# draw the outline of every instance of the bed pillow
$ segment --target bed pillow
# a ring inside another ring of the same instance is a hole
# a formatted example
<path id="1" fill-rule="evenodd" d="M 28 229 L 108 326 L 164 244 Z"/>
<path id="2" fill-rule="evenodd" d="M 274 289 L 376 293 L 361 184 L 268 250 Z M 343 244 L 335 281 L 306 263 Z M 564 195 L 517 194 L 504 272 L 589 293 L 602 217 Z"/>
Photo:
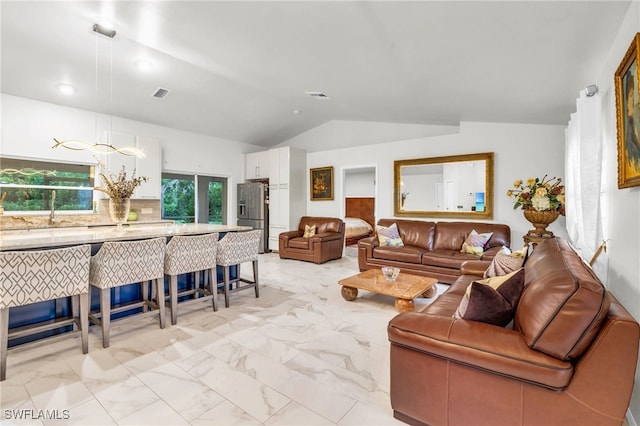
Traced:
<path id="1" fill-rule="evenodd" d="M 476 230 L 472 230 L 472 231 L 467 237 L 462 246 L 461 252 L 478 256 L 483 256 L 485 246 L 491 237 L 493 233 L 485 233 L 479 234 Z"/>
<path id="2" fill-rule="evenodd" d="M 399 246 L 404 246 L 403 242 L 399 234 L 396 223 L 394 223 L 388 227 L 386 227 L 379 225 L 376 226 L 376 231 L 380 247 L 381 246 L 392 246 L 390 247 Z"/>
<path id="3" fill-rule="evenodd" d="M 524 269 L 521 268 L 509 274 L 472 282 L 469 286 L 459 305 L 454 317 L 487 323 L 503 327 L 507 325 L 513 320 L 520 297 L 524 287 Z"/>
<path id="4" fill-rule="evenodd" d="M 316 233 L 316 225 L 308 226 L 310 225 L 305 225 L 305 230 L 303 236 L 303 238 L 309 238 L 315 235 Z"/>
<path id="5" fill-rule="evenodd" d="M 525 246 L 520 250 L 512 252 L 509 248 L 503 246 L 501 250 L 497 253 L 488 268 L 484 273 L 484 278 L 494 277 L 510 273 L 522 267 L 527 253 L 528 248 Z"/>

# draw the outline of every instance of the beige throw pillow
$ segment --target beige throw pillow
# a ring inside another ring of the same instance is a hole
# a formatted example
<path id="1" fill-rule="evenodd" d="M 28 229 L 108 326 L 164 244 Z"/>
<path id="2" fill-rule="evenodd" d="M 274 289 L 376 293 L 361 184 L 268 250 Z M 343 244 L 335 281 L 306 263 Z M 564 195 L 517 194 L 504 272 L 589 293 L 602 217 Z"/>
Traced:
<path id="1" fill-rule="evenodd" d="M 501 250 L 496 255 L 487 269 L 484 273 L 484 278 L 494 277 L 510 273 L 522 267 L 527 253 L 528 248 L 526 246 L 517 251 L 511 252 L 509 248 L 503 246 Z"/>
<path id="2" fill-rule="evenodd" d="M 303 238 L 309 238 L 315 235 L 316 233 L 316 225 L 308 226 L 310 225 L 305 225 L 305 229 L 304 233 Z"/>

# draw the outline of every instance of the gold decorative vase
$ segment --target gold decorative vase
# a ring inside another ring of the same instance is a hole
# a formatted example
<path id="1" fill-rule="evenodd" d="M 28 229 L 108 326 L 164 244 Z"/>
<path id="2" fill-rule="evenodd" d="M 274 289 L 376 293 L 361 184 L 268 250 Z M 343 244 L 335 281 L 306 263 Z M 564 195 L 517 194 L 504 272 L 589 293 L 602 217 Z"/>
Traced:
<path id="1" fill-rule="evenodd" d="M 130 198 L 109 198 L 109 213 L 112 221 L 118 225 L 118 227 L 121 227 L 123 223 L 127 222 L 128 217 L 130 210 Z"/>
<path id="2" fill-rule="evenodd" d="M 532 223 L 535 229 L 528 231 L 527 235 L 532 236 L 550 238 L 554 236 L 553 232 L 547 230 L 546 227 L 555 221 L 561 212 L 555 210 L 547 211 L 538 211 L 534 209 L 526 209 L 523 211 L 526 219 L 531 223 Z"/>

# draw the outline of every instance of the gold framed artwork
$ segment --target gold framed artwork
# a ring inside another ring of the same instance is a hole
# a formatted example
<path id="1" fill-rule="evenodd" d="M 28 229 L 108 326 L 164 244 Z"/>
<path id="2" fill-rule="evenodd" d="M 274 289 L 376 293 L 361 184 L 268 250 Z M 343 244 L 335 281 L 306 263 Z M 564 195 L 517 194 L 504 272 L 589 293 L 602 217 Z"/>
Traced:
<path id="1" fill-rule="evenodd" d="M 640 33 L 637 33 L 615 73 L 616 112 L 617 124 L 618 179 L 618 188 L 626 188 L 640 185 L 640 107 L 638 66 L 640 47 Z"/>
<path id="2" fill-rule="evenodd" d="M 327 166 L 329 167 L 314 168 L 310 169 L 310 197 L 311 201 L 332 200 L 334 199 L 333 184 L 333 166 Z"/>

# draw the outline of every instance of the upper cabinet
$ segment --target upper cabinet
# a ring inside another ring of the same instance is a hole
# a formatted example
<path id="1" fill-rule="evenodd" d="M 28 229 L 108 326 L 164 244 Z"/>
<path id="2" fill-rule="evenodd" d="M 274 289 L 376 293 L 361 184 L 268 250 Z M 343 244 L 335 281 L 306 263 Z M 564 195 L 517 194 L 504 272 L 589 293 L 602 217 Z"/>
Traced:
<path id="1" fill-rule="evenodd" d="M 248 153 L 245 157 L 245 179 L 265 179 L 270 177 L 270 151 L 260 151 L 262 152 Z"/>
<path id="2" fill-rule="evenodd" d="M 106 161 L 107 171 L 116 176 L 119 174 L 123 167 L 129 178 L 132 172 L 136 169 L 136 157 L 134 156 L 123 155 L 118 153 L 114 153 L 106 155 Z M 105 138 L 112 145 L 116 147 L 136 147 L 136 136 L 122 133 L 112 132 L 107 132 Z"/>
<path id="3" fill-rule="evenodd" d="M 270 155 L 270 162 L 269 185 L 289 185 L 290 181 L 290 147 L 273 148 L 269 151 Z"/>
<path id="4" fill-rule="evenodd" d="M 136 162 L 136 176 L 145 176 L 149 179 L 136 189 L 133 198 L 140 199 L 155 199 L 159 200 L 161 197 L 161 183 L 162 157 L 160 140 L 156 138 L 137 136 L 136 143 L 137 148 L 142 150 L 145 154 L 145 158 L 135 158 Z"/>
<path id="5" fill-rule="evenodd" d="M 136 177 L 146 176 L 149 180 L 135 189 L 132 199 L 147 199 L 160 200 L 161 192 L 162 154 L 160 140 L 156 138 L 150 137 L 129 135 L 121 133 L 112 132 L 109 139 L 111 144 L 117 147 L 135 147 L 144 151 L 145 157 L 143 158 L 115 153 L 106 156 L 106 162 L 107 170 L 115 176 L 119 174 L 123 167 L 129 180 L 134 172 Z"/>

